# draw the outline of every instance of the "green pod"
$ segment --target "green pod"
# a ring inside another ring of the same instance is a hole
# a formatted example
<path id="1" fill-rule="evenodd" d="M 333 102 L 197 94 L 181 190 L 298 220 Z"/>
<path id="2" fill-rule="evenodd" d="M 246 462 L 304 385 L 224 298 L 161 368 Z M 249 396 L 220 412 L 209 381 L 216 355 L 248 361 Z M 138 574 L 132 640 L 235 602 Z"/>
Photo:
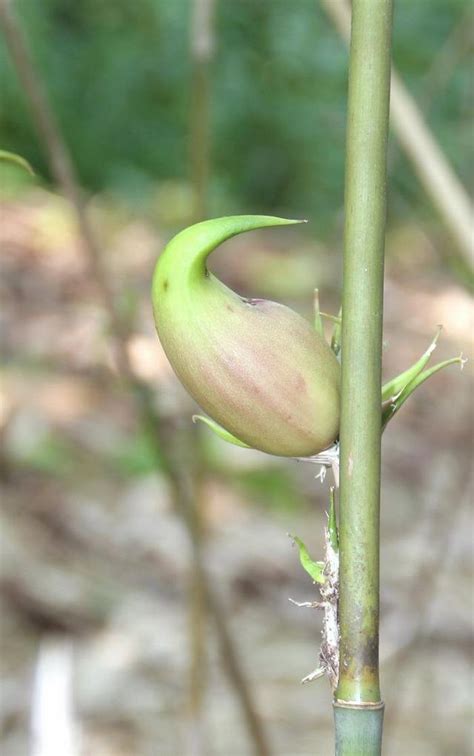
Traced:
<path id="1" fill-rule="evenodd" d="M 293 457 L 311 456 L 329 447 L 339 434 L 340 366 L 330 347 L 305 319 L 287 307 L 267 300 L 241 298 L 207 270 L 207 257 L 222 242 L 244 231 L 300 222 L 265 216 L 232 216 L 205 221 L 187 228 L 170 241 L 159 258 L 153 277 L 152 296 L 156 328 L 166 354 L 179 379 L 191 395 L 210 417 L 247 445 L 274 455 Z"/>

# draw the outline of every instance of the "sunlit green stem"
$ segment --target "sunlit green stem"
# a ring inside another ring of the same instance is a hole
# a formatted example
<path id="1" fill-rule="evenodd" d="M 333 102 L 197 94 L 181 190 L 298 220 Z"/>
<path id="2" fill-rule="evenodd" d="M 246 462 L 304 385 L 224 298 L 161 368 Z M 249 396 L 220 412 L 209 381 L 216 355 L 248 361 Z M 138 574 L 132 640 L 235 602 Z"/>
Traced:
<path id="1" fill-rule="evenodd" d="M 340 634 L 340 674 L 335 696 L 335 715 L 337 756 L 360 754 L 367 756 L 380 754 L 383 710 L 380 700 L 378 664 L 379 592 L 379 504 L 380 500 L 381 376 L 384 245 L 386 206 L 386 156 L 388 131 L 392 0 L 354 0 L 349 71 L 349 88 L 345 202 L 345 238 L 342 319 L 342 385 L 340 509 L 340 595 L 339 612 Z"/>

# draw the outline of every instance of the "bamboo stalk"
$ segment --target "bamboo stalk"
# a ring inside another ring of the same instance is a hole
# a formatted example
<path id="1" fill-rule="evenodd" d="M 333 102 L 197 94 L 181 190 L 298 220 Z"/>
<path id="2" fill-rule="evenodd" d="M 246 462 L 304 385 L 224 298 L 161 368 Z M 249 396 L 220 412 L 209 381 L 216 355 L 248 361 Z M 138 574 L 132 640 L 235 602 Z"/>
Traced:
<path id="1" fill-rule="evenodd" d="M 413 166 L 424 189 L 450 234 L 460 254 L 471 271 L 474 264 L 474 215 L 472 203 L 466 191 L 428 126 L 414 99 L 411 95 L 394 67 L 392 67 L 391 92 L 391 118 L 394 131 L 402 147 Z M 349 42 L 351 10 L 347 0 L 321 0 L 322 5 L 345 41 Z"/>
<path id="2" fill-rule="evenodd" d="M 339 680 L 335 695 L 336 753 L 340 756 L 352 754 L 377 755 L 381 749 L 383 706 L 380 696 L 378 660 L 379 606 L 379 528 L 381 417 L 380 411 L 384 250 L 386 207 L 386 164 L 389 112 L 392 0 L 354 0 L 349 67 L 349 86 L 345 192 L 345 241 L 343 277 L 341 447 L 340 490 L 340 589 L 339 612 L 340 637 Z"/>
<path id="3" fill-rule="evenodd" d="M 174 455 L 170 450 L 170 445 L 176 437 L 175 429 L 168 427 L 164 418 L 157 416 L 149 387 L 134 375 L 127 349 L 127 333 L 117 311 L 112 292 L 109 286 L 94 231 L 89 220 L 72 158 L 51 106 L 39 71 L 33 62 L 28 42 L 8 0 L 0 0 L 0 25 L 32 115 L 34 124 L 47 155 L 53 176 L 71 205 L 76 217 L 77 225 L 87 260 L 100 297 L 107 312 L 119 373 L 134 399 L 138 416 L 156 456 L 157 465 L 163 466 L 171 484 L 173 504 L 186 529 L 191 542 L 194 570 L 197 575 L 196 582 L 190 580 L 190 585 L 198 585 L 200 594 L 196 599 L 196 604 L 204 595 L 207 610 L 212 620 L 223 657 L 223 667 L 236 694 L 257 756 L 269 756 L 270 750 L 262 723 L 257 711 L 251 688 L 246 679 L 225 614 L 205 568 L 200 541 L 196 534 L 196 522 L 193 515 L 195 500 L 195 483 L 186 471 L 190 466 L 183 464 L 182 455 L 176 444 Z M 188 710 L 195 714 L 201 664 L 195 663 L 191 671 Z M 200 644 L 202 636 L 199 632 L 191 638 L 191 654 L 201 654 Z M 189 742 L 195 753 L 199 748 L 199 728 L 195 728 L 196 738 L 192 733 Z"/>

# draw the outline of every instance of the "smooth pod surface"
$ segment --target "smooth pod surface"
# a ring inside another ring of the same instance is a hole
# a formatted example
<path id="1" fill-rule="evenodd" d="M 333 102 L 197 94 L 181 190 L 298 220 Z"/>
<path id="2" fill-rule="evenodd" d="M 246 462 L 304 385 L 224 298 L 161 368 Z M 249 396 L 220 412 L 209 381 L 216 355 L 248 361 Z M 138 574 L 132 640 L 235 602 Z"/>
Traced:
<path id="1" fill-rule="evenodd" d="M 280 456 L 310 456 L 327 448 L 337 437 L 339 428 L 340 382 L 340 366 L 330 347 L 305 319 L 286 306 L 267 300 L 242 298 L 212 275 L 206 267 L 207 257 L 220 243 L 244 231 L 266 227 L 292 224 L 296 221 L 264 216 L 232 216 L 202 222 L 186 229 L 172 239 L 161 254 L 154 272 L 152 294 L 155 323 L 164 350 L 178 377 L 190 394 L 209 416 L 243 442 L 261 451 Z"/>

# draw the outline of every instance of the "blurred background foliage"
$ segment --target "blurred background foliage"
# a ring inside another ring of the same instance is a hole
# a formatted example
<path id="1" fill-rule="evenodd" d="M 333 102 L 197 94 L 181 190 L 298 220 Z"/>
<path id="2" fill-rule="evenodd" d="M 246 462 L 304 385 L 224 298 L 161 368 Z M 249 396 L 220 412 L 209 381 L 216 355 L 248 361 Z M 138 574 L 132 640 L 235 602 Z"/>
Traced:
<path id="1" fill-rule="evenodd" d="M 50 643 L 73 643 L 75 723 L 82 736 L 81 756 L 175 756 L 187 753 L 190 653 L 192 549 L 174 509 L 166 434 L 177 435 L 198 457 L 200 502 L 206 559 L 275 756 L 332 753 L 330 692 L 323 679 L 309 688 L 296 683 L 315 666 L 321 618 L 286 601 L 315 599 L 314 589 L 285 533 L 303 537 L 315 559 L 321 555 L 328 489 L 315 480 L 314 467 L 227 446 L 190 423 L 195 406 L 176 382 L 154 332 L 149 294 L 151 275 L 157 254 L 171 234 L 195 218 L 192 158 L 194 65 L 190 44 L 193 3 L 187 0 L 15 0 L 16 8 L 86 194 L 87 208 L 116 307 L 126 326 L 125 346 L 134 378 L 147 388 L 159 421 L 167 430 L 158 450 L 130 389 L 114 368 L 109 312 L 102 305 L 73 212 L 53 177 L 5 45 L 0 44 L 1 103 L 0 148 L 24 155 L 36 170 L 33 179 L 18 167 L 0 163 L 2 351 L 0 426 L 2 648 L 3 695 L 0 704 L 0 739 L 4 756 L 35 754 L 31 718 L 38 703 L 37 674 Z M 313 288 L 319 286 L 323 311 L 337 312 L 340 296 L 347 68 L 347 51 L 317 0 L 219 0 L 216 4 L 214 56 L 209 69 L 210 152 L 207 216 L 259 211 L 311 219 L 306 227 L 244 235 L 227 243 L 211 260 L 215 273 L 242 294 L 281 300 L 311 318 Z M 404 407 L 384 436 L 382 532 L 382 680 L 386 703 L 386 756 L 468 756 L 471 752 L 472 520 L 472 358 L 462 373 L 454 367 L 437 375 Z M 390 195 L 386 275 L 384 373 L 387 378 L 405 368 L 425 350 L 440 322 L 445 328 L 435 356 L 441 360 L 463 352 L 471 359 L 474 309 L 462 267 L 453 266 L 452 243 L 394 138 L 389 147 Z M 397 0 L 393 61 L 466 189 L 473 190 L 473 12 L 471 0 Z M 203 680 L 195 715 L 204 735 L 203 755 L 246 756 L 253 751 L 211 624 L 207 621 Z"/>
<path id="2" fill-rule="evenodd" d="M 339 225 L 342 206 L 347 53 L 323 10 L 312 0 L 285 1 L 223 0 L 217 4 L 215 59 L 212 68 L 212 178 L 210 188 L 210 215 L 252 211 L 280 211 L 314 220 L 319 234 L 326 234 Z M 46 0 L 41 3 L 23 0 L 15 4 L 21 13 L 38 62 L 76 162 L 82 183 L 92 191 L 106 190 L 124 197 L 141 209 L 161 215 L 157 182 L 168 182 L 165 203 L 176 207 L 186 196 L 189 158 L 190 51 L 190 2 L 82 0 Z M 394 61 L 462 180 L 471 188 L 474 176 L 471 116 L 472 72 L 469 55 L 472 47 L 472 6 L 469 0 L 420 0 L 414 3 L 402 0 L 395 10 Z M 3 88 L 0 138 L 3 146 L 26 156 L 43 176 L 50 175 L 4 49 L 0 50 Z M 432 214 L 416 179 L 396 145 L 392 143 L 390 165 L 391 180 L 390 213 L 393 219 Z M 442 57 L 442 71 L 436 64 Z"/>

